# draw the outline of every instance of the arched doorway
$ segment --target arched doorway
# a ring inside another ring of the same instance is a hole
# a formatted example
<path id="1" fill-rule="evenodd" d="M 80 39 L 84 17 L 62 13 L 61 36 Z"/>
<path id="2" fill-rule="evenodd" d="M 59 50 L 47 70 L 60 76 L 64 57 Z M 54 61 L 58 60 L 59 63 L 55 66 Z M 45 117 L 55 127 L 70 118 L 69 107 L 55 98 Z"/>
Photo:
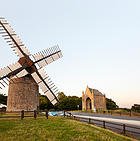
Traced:
<path id="1" fill-rule="evenodd" d="M 86 110 L 92 110 L 91 101 L 92 100 L 88 97 L 86 100 Z"/>

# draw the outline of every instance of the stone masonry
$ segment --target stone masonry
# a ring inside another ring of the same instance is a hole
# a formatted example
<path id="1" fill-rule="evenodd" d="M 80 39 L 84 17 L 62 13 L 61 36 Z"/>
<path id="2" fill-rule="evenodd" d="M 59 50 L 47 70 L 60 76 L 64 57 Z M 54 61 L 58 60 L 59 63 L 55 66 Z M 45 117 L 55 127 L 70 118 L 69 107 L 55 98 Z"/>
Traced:
<path id="1" fill-rule="evenodd" d="M 10 80 L 8 93 L 7 106 L 7 111 L 22 111 L 20 110 L 30 111 L 37 110 L 37 109 L 39 105 L 39 89 L 37 84 L 34 80 L 31 75 L 29 75 L 19 78 L 15 78 L 11 80 Z"/>
<path id="2" fill-rule="evenodd" d="M 85 111 L 90 111 L 88 110 L 93 111 L 102 110 L 106 110 L 106 99 L 105 95 L 102 94 L 102 93 L 95 89 L 89 88 L 88 85 L 85 92 L 82 92 L 82 110 Z"/>

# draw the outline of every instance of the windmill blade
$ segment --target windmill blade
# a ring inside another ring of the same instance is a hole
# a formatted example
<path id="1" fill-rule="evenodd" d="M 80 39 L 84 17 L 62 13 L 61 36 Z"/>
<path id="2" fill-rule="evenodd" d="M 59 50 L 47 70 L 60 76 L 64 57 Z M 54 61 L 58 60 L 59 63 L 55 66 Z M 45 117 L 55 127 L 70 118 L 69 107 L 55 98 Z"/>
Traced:
<path id="1" fill-rule="evenodd" d="M 9 78 L 5 78 L 1 80 L 0 81 L 0 89 L 2 89 L 2 88 L 7 86 L 9 83 Z"/>
<path id="2" fill-rule="evenodd" d="M 50 101 L 53 105 L 57 103 L 58 101 L 58 97 L 57 99 L 58 93 L 58 91 L 56 87 L 52 82 L 49 77 L 43 69 L 39 69 L 39 70 L 33 73 L 32 72 L 32 76 L 36 82 L 42 90 L 46 95 Z"/>
<path id="3" fill-rule="evenodd" d="M 49 48 L 38 53 L 31 56 L 33 57 L 35 61 L 33 62 L 36 64 L 38 64 L 39 68 L 41 68 L 45 66 L 58 59 L 62 57 L 62 55 L 61 50 L 60 50 L 58 45 L 55 46 L 50 48 Z"/>
<path id="4" fill-rule="evenodd" d="M 5 87 L 5 84 L 8 85 L 7 80 L 9 83 L 9 78 L 15 78 L 22 77 L 28 74 L 27 70 L 26 72 L 24 65 L 23 67 L 19 62 L 14 63 L 16 64 L 12 64 L 8 66 L 3 68 L 4 69 L 0 69 L 0 88 Z"/>
<path id="5" fill-rule="evenodd" d="M 23 69 L 22 65 L 18 62 L 15 63 L 3 68 L 4 69 L 0 69 L 0 80 L 5 78 L 8 77 L 10 77 L 13 73 L 14 75 L 13 71 L 14 72 L 17 70 L 22 70 Z"/>
<path id="6" fill-rule="evenodd" d="M 11 27 L 7 21 L 3 18 L 0 18 L 0 34 L 2 34 L 2 36 L 11 47 L 17 56 L 21 57 L 20 58 L 25 56 L 30 55 L 30 53 L 23 43 L 21 41 L 15 32 Z"/>
<path id="7" fill-rule="evenodd" d="M 24 76 L 28 74 L 29 74 L 24 68 L 23 70 L 19 72 L 14 76 L 13 75 L 12 79 L 15 78 L 19 78 Z"/>

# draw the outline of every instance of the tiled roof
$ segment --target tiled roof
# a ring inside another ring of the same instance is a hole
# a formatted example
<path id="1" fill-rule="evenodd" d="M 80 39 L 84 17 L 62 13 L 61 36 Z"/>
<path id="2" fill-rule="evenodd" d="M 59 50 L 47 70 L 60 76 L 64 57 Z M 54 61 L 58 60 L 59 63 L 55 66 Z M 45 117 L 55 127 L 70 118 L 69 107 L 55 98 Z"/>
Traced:
<path id="1" fill-rule="evenodd" d="M 103 96 L 103 94 L 99 91 L 96 89 L 89 88 L 90 92 L 92 93 L 93 91 L 94 95 L 98 95 Z"/>

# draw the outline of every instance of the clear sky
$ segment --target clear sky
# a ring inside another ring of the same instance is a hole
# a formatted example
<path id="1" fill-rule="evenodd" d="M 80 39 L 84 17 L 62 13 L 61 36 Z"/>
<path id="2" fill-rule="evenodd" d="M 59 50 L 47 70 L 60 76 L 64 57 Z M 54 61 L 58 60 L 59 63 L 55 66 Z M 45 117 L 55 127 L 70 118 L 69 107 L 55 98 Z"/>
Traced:
<path id="1" fill-rule="evenodd" d="M 98 89 L 108 97 L 116 101 L 120 107 L 130 107 L 135 103 L 140 104 L 140 30 L 140 0 L 64 0 L 25 0 L 21 1 L 17 0 L 0 0 L 0 15 L 8 20 L 22 40 L 31 52 L 32 54 L 54 45 L 58 43 L 63 53 L 63 58 L 47 66 L 46 70 L 54 82 L 58 87 L 60 91 L 64 91 L 66 95 L 73 95 L 82 96 L 82 90 L 85 90 L 87 85 L 90 87 Z M 17 61 L 18 59 L 15 54 L 11 51 L 10 47 L 6 44 L 2 38 L 0 38 L 0 67 L 3 67 Z M 4 92 L 6 90 L 1 90 L 0 92 Z"/>

